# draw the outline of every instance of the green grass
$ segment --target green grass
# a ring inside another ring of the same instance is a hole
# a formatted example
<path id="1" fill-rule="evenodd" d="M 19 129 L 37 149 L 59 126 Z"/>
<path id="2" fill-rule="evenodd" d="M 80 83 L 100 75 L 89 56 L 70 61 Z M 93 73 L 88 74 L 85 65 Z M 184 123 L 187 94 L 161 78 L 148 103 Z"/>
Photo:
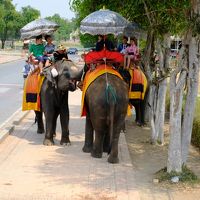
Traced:
<path id="1" fill-rule="evenodd" d="M 155 178 L 159 179 L 159 182 L 171 182 L 171 178 L 175 176 L 178 176 L 179 178 L 179 182 L 191 184 L 200 183 L 200 181 L 196 175 L 189 169 L 185 166 L 183 166 L 182 171 L 183 172 L 179 173 L 173 171 L 170 173 L 167 172 L 167 167 L 164 168 L 155 173 Z"/>

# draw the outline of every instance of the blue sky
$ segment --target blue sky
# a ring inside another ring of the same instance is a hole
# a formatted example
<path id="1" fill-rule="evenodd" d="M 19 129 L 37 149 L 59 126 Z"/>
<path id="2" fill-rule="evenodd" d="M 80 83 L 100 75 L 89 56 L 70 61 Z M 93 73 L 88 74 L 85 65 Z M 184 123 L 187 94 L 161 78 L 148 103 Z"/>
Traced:
<path id="1" fill-rule="evenodd" d="M 58 14 L 63 18 L 72 19 L 75 15 L 70 9 L 70 8 L 69 4 L 70 0 L 12 0 L 13 4 L 16 5 L 16 8 L 18 11 L 21 10 L 21 7 L 24 7 L 29 5 L 34 8 L 38 10 L 40 10 L 41 16 L 43 18 L 49 16 L 51 16 L 57 13 Z"/>

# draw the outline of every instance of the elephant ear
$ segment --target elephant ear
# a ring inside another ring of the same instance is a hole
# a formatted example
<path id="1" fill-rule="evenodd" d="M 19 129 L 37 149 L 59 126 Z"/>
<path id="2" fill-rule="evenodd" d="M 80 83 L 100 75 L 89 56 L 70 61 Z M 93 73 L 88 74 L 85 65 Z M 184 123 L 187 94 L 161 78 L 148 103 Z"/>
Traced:
<path id="1" fill-rule="evenodd" d="M 51 83 L 56 84 L 56 81 L 54 77 L 53 76 L 51 70 L 52 72 L 52 68 L 50 67 L 47 67 L 43 68 L 43 73 L 45 77 L 46 77 L 48 81 L 53 82 Z"/>
<path id="2" fill-rule="evenodd" d="M 83 73 L 82 69 L 81 69 L 77 66 L 70 60 L 64 60 L 63 64 L 65 69 L 65 67 L 68 69 L 70 76 L 71 79 L 77 80 L 81 79 L 82 73 Z"/>

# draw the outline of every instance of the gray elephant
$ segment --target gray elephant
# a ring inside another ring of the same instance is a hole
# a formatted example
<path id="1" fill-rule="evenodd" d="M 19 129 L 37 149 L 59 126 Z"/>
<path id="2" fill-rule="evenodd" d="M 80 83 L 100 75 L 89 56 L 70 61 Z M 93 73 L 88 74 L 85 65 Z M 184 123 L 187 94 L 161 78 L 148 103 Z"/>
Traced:
<path id="1" fill-rule="evenodd" d="M 53 145 L 54 143 L 53 137 L 56 133 L 56 126 L 57 118 L 60 114 L 60 119 L 61 127 L 62 131 L 60 144 L 65 145 L 70 144 L 69 133 L 69 118 L 68 95 L 68 91 L 73 91 L 76 89 L 75 82 L 77 78 L 80 79 L 82 71 L 77 68 L 71 61 L 67 60 L 63 60 L 55 63 L 53 68 L 51 67 L 44 69 L 43 72 L 45 77 L 44 81 L 42 85 L 40 94 L 41 98 L 42 112 L 40 112 L 36 111 L 36 115 L 38 126 L 38 133 L 44 133 L 44 127 L 42 117 L 42 113 L 44 111 L 45 119 L 45 137 L 43 143 L 45 145 Z"/>
<path id="2" fill-rule="evenodd" d="M 108 73 L 100 76 L 93 81 L 88 88 L 85 94 L 85 101 L 87 113 L 86 116 L 85 137 L 85 141 L 83 149 L 82 148 L 83 152 L 91 152 L 91 156 L 97 158 L 101 158 L 103 152 L 109 152 L 108 162 L 113 163 L 119 163 L 118 152 L 118 143 L 121 129 L 124 123 L 127 112 L 128 102 L 128 86 L 122 79 L 115 75 Z M 94 135 L 94 131 L 95 133 L 95 138 Z"/>

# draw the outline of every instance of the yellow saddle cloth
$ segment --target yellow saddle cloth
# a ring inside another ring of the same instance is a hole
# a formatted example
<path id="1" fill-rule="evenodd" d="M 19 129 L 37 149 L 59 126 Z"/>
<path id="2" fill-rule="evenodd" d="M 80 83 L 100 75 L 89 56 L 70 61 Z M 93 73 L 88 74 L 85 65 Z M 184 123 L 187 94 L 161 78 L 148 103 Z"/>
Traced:
<path id="1" fill-rule="evenodd" d="M 40 92 L 43 81 L 45 77 L 43 76 L 38 75 L 38 72 L 35 72 L 35 73 L 28 76 L 25 82 L 23 94 L 22 109 L 22 111 L 31 110 L 40 111 L 41 108 L 40 103 Z"/>
<path id="2" fill-rule="evenodd" d="M 106 73 L 112 74 L 117 76 L 122 79 L 123 79 L 121 75 L 115 70 L 110 66 L 108 66 L 104 64 L 102 65 L 97 66 L 95 70 L 91 71 L 90 70 L 88 71 L 87 72 L 85 76 L 83 86 L 82 93 L 81 110 L 81 116 L 86 116 L 86 111 L 87 113 L 86 108 L 84 102 L 85 96 L 85 92 L 86 94 L 87 89 L 94 80 L 98 77 Z"/>

